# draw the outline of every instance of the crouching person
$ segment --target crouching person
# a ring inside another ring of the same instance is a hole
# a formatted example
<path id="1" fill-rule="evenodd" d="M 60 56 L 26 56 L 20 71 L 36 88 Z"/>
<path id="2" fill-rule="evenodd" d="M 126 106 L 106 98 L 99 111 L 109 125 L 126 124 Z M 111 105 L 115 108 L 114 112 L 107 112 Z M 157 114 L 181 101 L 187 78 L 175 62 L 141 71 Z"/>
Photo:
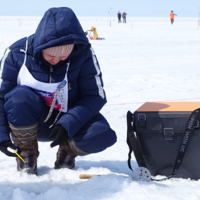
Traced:
<path id="1" fill-rule="evenodd" d="M 23 38 L 16 42 L 7 49 L 1 61 L 2 77 L 2 81 L 0 91 L 0 150 L 8 156 L 15 156 L 15 154 L 9 151 L 8 147 L 14 149 L 18 148 L 20 156 L 26 161 L 27 166 L 17 156 L 17 169 L 20 171 L 25 171 L 29 174 L 37 174 L 37 159 L 39 155 L 38 145 L 38 141 L 48 142 L 51 141 L 51 147 L 59 146 L 54 167 L 57 169 L 62 168 L 73 168 L 75 165 L 75 157 L 100 152 L 113 145 L 116 141 L 116 134 L 110 127 L 107 121 L 99 112 L 106 102 L 106 98 L 103 86 L 102 76 L 96 56 L 88 41 L 76 16 L 70 8 L 63 7 L 61 8 L 51 8 L 45 13 L 34 34 L 27 38 Z"/>

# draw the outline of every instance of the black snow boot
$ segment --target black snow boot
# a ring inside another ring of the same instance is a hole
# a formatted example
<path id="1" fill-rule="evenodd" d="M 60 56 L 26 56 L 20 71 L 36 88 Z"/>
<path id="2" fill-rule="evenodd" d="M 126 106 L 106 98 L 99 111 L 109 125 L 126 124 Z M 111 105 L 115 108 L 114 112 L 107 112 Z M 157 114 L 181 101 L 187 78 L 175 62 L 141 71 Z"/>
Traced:
<path id="1" fill-rule="evenodd" d="M 78 156 L 83 156 L 88 154 L 84 152 L 76 147 L 74 141 L 71 139 L 68 140 L 60 145 L 57 154 L 57 158 L 55 164 L 55 169 L 66 168 L 71 169 L 75 167 L 75 158 Z"/>

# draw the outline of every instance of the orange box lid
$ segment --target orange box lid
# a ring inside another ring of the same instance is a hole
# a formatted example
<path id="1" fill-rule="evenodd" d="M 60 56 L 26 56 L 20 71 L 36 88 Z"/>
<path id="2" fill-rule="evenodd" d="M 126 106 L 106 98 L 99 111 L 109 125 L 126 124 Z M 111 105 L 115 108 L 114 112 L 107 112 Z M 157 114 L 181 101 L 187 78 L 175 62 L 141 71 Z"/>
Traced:
<path id="1" fill-rule="evenodd" d="M 200 108 L 200 102 L 147 102 L 142 105 L 142 106 L 137 109 L 137 112 L 191 112 L 195 110 L 196 109 Z"/>

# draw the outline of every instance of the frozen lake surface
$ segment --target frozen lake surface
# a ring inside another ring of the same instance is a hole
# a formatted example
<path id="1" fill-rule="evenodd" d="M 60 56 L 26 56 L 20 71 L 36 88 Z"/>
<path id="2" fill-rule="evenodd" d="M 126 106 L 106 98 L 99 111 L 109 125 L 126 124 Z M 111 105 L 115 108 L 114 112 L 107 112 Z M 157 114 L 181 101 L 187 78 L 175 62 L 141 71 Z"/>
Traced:
<path id="1" fill-rule="evenodd" d="M 38 162 L 38 177 L 17 172 L 15 159 L 6 156 L 0 152 L 0 199 L 5 200 L 41 200 L 45 199 L 52 200 L 58 199 L 63 200 L 69 199 L 74 200 L 107 200 L 124 199 L 129 200 L 136 199 L 153 200 L 157 199 L 162 200 L 196 200 L 200 199 L 200 181 L 196 181 L 180 179 L 172 179 L 161 182 L 152 182 L 134 181 L 130 178 L 131 172 L 127 166 L 128 148 L 126 142 L 126 114 L 128 110 L 133 112 L 146 101 L 200 101 L 200 68 L 200 30 L 197 30 L 197 19 L 193 18 L 176 18 L 172 26 L 168 18 L 128 18 L 128 24 L 118 23 L 116 18 L 112 18 L 110 27 L 110 18 L 87 18 L 80 17 L 79 20 L 85 31 L 95 26 L 100 37 L 104 37 L 106 40 L 94 41 L 90 40 L 91 44 L 95 51 L 103 74 L 104 86 L 106 92 L 108 103 L 101 111 L 117 134 L 118 140 L 115 145 L 100 153 L 76 158 L 76 166 L 74 170 L 64 169 L 57 170 L 53 169 L 56 156 L 57 147 L 50 149 L 50 143 L 39 143 L 40 156 Z M 28 36 L 34 33 L 41 17 L 22 17 L 0 17 L 0 57 L 2 57 L 4 52 L 7 47 L 17 40 L 23 37 Z M 80 180 L 78 175 L 83 173 L 94 174 L 102 174 L 102 176 L 96 176 L 88 180 Z M 137 163 L 132 155 L 132 167 L 136 169 Z"/>

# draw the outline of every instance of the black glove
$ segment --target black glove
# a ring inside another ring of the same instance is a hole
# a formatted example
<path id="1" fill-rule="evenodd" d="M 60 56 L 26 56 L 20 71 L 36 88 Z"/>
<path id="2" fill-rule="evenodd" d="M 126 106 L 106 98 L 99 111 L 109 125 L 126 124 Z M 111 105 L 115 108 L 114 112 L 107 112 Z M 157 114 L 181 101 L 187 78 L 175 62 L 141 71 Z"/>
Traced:
<path id="1" fill-rule="evenodd" d="M 56 125 L 52 131 L 49 136 L 49 138 L 51 138 L 55 135 L 56 135 L 54 141 L 49 145 L 52 147 L 57 146 L 55 145 L 59 145 L 61 144 L 67 140 L 68 140 L 69 136 L 68 138 L 68 134 L 67 130 L 60 125 Z"/>
<path id="2" fill-rule="evenodd" d="M 16 154 L 9 151 L 8 151 L 7 147 L 8 149 L 8 147 L 14 150 L 18 149 L 17 148 L 11 141 L 7 141 L 0 144 L 0 151 L 1 151 L 8 156 L 13 157 L 17 157 L 17 155 Z"/>

